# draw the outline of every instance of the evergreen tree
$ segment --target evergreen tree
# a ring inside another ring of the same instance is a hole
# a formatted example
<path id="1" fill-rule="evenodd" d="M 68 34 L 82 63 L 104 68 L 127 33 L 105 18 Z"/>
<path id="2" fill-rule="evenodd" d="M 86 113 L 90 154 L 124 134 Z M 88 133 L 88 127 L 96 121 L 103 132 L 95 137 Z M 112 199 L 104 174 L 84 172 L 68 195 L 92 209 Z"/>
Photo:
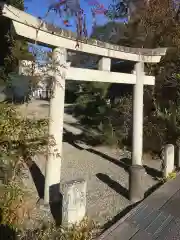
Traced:
<path id="1" fill-rule="evenodd" d="M 28 52 L 28 45 L 26 41 L 24 40 L 19 40 L 15 39 L 13 32 L 11 20 L 7 18 L 1 16 L 0 19 L 0 30 L 1 28 L 0 35 L 0 51 L 1 53 L 0 58 L 0 62 L 1 70 L 3 69 L 5 73 L 5 75 L 9 73 L 10 72 L 15 71 L 18 65 L 18 61 L 20 60 L 27 59 L 31 60 L 33 59 L 32 55 Z M 24 0 L 5 0 L 7 1 L 2 0 L 7 4 L 9 4 L 21 10 L 24 10 Z"/>
<path id="2" fill-rule="evenodd" d="M 119 39 L 118 44 L 130 47 L 150 48 L 163 47 L 170 48 L 167 54 L 158 65 L 149 64 L 145 64 L 145 70 L 147 74 L 156 75 L 156 84 L 152 87 L 145 87 L 144 100 L 144 149 L 148 150 L 157 151 L 166 143 L 177 143 L 180 135 L 180 114 L 179 116 L 180 102 L 179 66 L 180 58 L 179 43 L 180 39 L 179 8 L 179 1 L 175 6 L 173 0 L 150 0 L 148 5 L 139 14 L 132 18 L 128 23 L 124 25 L 125 28 L 122 35 L 119 35 Z M 101 83 L 101 85 L 93 83 L 89 85 L 89 89 L 86 89 L 86 94 L 82 95 L 78 100 L 78 106 L 81 112 L 78 112 L 80 119 L 92 126 L 101 129 L 101 136 L 104 136 L 104 140 L 108 141 L 108 137 L 114 139 L 117 143 L 121 143 L 126 139 L 131 139 L 132 127 L 132 88 L 129 86 L 124 96 L 120 90 L 120 94 L 115 97 L 115 101 L 109 106 L 105 100 L 108 95 L 104 93 L 105 84 Z M 121 72 L 121 63 L 116 71 Z M 94 106 L 92 111 L 90 105 Z M 120 89 L 123 86 L 119 85 Z"/>

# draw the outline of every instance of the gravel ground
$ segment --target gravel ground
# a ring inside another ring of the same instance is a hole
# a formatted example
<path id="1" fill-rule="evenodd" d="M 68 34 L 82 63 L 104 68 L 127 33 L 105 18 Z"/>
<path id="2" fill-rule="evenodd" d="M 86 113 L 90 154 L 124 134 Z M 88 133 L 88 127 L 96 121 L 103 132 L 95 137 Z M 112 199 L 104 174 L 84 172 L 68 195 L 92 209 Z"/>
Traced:
<path id="1" fill-rule="evenodd" d="M 128 206 L 131 204 L 127 198 L 128 180 L 128 173 L 123 167 L 123 159 L 128 157 L 129 153 L 125 152 L 105 146 L 93 147 L 83 144 L 70 144 L 71 140 L 64 139 L 68 141 L 63 142 L 63 156 L 61 178 L 63 183 L 71 180 L 75 180 L 81 178 L 85 179 L 87 182 L 87 215 L 102 224 L 107 222 Z M 36 100 L 29 104 L 28 109 L 28 114 L 30 117 L 41 118 L 47 117 L 49 106 L 48 102 Z M 147 174 L 144 181 L 146 191 L 158 182 L 152 178 L 152 174 L 156 173 L 156 171 L 160 169 L 160 161 L 151 160 L 147 156 L 143 164 L 147 165 Z M 82 131 L 80 126 L 73 126 L 77 124 L 77 120 L 70 114 L 66 113 L 64 115 L 64 129 L 70 133 L 75 134 L 80 134 Z M 36 161 L 40 167 L 43 174 L 44 174 L 45 164 L 45 158 L 39 155 Z M 28 184 L 32 184 L 32 179 L 30 179 Z M 24 105 L 19 108 L 23 111 Z"/>

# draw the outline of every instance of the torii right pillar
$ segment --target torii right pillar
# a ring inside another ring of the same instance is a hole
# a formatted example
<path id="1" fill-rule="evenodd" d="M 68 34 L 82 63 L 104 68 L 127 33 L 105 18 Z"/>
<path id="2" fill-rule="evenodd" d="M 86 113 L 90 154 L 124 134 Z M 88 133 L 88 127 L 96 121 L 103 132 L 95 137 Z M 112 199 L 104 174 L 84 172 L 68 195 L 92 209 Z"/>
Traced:
<path id="1" fill-rule="evenodd" d="M 133 129 L 132 150 L 132 166 L 130 167 L 129 178 L 129 197 L 131 202 L 135 203 L 141 201 L 144 197 L 144 190 L 145 192 L 143 181 L 144 183 L 145 170 L 142 163 L 143 145 L 143 98 L 144 86 L 143 82 L 144 74 L 144 62 L 138 62 L 135 66 L 136 80 L 136 84 L 134 85 L 133 96 Z"/>

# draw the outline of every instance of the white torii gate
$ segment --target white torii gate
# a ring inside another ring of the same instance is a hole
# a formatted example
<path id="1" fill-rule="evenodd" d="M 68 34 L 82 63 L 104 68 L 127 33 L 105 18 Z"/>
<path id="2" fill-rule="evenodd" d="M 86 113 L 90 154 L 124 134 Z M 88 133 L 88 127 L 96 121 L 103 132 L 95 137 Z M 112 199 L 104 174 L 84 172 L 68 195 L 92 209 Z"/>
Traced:
<path id="1" fill-rule="evenodd" d="M 157 49 L 146 49 L 132 48 L 114 45 L 96 40 L 95 39 L 81 40 L 77 49 L 76 46 L 76 36 L 72 32 L 60 29 L 44 22 L 35 17 L 6 4 L 1 4 L 3 16 L 11 19 L 16 34 L 29 40 L 30 41 L 35 41 L 39 43 L 53 48 L 53 61 L 55 68 L 53 72 L 51 71 L 47 72 L 57 81 L 54 81 L 54 93 L 50 103 L 50 111 L 49 115 L 50 119 L 49 124 L 49 136 L 53 136 L 55 144 L 51 144 L 49 139 L 47 164 L 46 169 L 44 197 L 45 203 L 48 203 L 53 200 L 50 195 L 51 189 L 55 186 L 59 186 L 60 182 L 61 163 L 62 151 L 63 125 L 64 105 L 65 83 L 65 79 L 87 81 L 133 84 L 134 86 L 133 97 L 133 138 L 132 143 L 133 147 L 132 154 L 132 165 L 130 173 L 130 200 L 134 202 L 141 200 L 144 196 L 143 182 L 142 178 L 144 173 L 144 169 L 142 165 L 143 135 L 143 85 L 155 85 L 155 78 L 152 76 L 145 76 L 144 71 L 144 63 L 158 63 L 162 56 L 166 55 L 166 49 L 159 48 Z M 99 62 L 99 70 L 93 70 L 70 67 L 66 62 L 67 54 L 67 49 L 75 51 L 79 51 L 100 56 L 101 58 Z M 114 72 L 110 72 L 111 64 L 111 58 L 128 60 L 136 62 L 135 67 L 135 73 L 131 74 L 120 73 Z"/>

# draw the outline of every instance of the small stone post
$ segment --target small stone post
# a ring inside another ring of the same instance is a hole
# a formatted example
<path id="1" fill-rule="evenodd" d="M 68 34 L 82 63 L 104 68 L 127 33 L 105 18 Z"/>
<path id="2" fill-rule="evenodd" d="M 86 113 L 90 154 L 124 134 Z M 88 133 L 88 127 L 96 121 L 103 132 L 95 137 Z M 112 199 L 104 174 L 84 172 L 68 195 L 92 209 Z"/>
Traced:
<path id="1" fill-rule="evenodd" d="M 69 225 L 70 224 L 79 224 L 81 220 L 82 221 L 85 216 L 86 212 L 86 191 L 87 185 L 86 181 L 80 179 L 80 180 L 71 181 L 64 184 L 63 189 L 63 222 Z"/>
<path id="2" fill-rule="evenodd" d="M 65 81 L 66 63 L 66 49 L 62 48 L 58 48 L 53 51 L 53 58 L 54 76 L 53 83 L 52 94 L 50 102 L 49 119 L 49 135 L 48 150 L 48 154 L 46 166 L 45 180 L 44 201 L 46 203 L 57 201 L 60 181 L 61 168 L 62 150 L 63 126 L 64 107 L 65 85 Z"/>
<path id="3" fill-rule="evenodd" d="M 143 62 L 139 62 L 135 64 L 136 80 L 136 84 L 134 85 L 133 100 L 133 130 L 132 151 L 132 166 L 130 167 L 129 180 L 129 196 L 131 201 L 135 203 L 143 199 L 144 197 L 144 193 L 143 178 L 145 174 L 145 171 L 142 165 L 142 161 L 143 141 L 143 86 L 144 68 L 144 64 Z"/>
<path id="4" fill-rule="evenodd" d="M 168 144 L 165 146 L 164 159 L 164 164 L 163 175 L 166 179 L 168 176 L 168 175 L 174 171 L 174 145 L 170 144 Z"/>

